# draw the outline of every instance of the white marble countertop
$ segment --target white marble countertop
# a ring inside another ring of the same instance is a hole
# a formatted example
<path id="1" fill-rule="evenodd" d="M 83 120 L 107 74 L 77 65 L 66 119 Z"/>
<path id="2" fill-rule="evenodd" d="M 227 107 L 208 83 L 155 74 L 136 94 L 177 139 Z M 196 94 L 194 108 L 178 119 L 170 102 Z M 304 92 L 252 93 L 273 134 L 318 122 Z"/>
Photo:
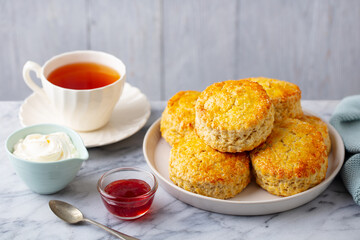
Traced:
<path id="1" fill-rule="evenodd" d="M 195 208 L 180 201 L 169 194 L 160 186 L 149 213 L 142 218 L 132 221 L 121 221 L 109 214 L 103 205 L 96 189 L 97 180 L 106 171 L 117 167 L 134 166 L 149 169 L 145 162 L 142 150 L 143 138 L 147 128 L 160 116 L 166 102 L 152 102 L 152 114 L 146 126 L 134 136 L 117 143 L 89 150 L 90 157 L 78 174 L 74 181 L 61 191 L 52 195 L 40 195 L 30 192 L 15 173 L 4 149 L 6 137 L 21 127 L 18 117 L 18 113 L 21 102 L 0 102 L 0 117 L 1 121 L 0 136 L 2 146 L 0 168 L 1 181 L 0 186 L 0 239 L 115 239 L 113 236 L 95 226 L 89 224 L 69 225 L 57 218 L 50 210 L 48 206 L 48 200 L 55 199 L 66 201 L 78 207 L 83 212 L 85 216 L 127 234 L 143 239 L 268 239 L 360 239 L 360 207 L 355 205 L 351 197 L 345 189 L 339 177 L 334 180 L 327 190 L 314 200 L 298 208 L 284 212 L 270 215 L 258 216 L 232 216 L 209 212 Z M 303 101 L 303 106 L 328 121 L 338 101 Z"/>

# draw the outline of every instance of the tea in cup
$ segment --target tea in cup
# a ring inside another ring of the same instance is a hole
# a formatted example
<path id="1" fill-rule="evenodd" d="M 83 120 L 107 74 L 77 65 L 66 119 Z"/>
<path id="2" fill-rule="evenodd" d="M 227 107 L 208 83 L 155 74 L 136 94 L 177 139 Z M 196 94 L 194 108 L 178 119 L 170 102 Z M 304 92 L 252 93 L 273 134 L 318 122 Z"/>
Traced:
<path id="1" fill-rule="evenodd" d="M 42 67 L 35 62 L 29 61 L 24 65 L 23 72 L 23 76 L 27 85 L 45 101 L 50 101 L 61 123 L 77 131 L 92 131 L 100 128 L 107 124 L 112 114 L 113 110 L 121 95 L 123 90 L 126 77 L 126 68 L 122 61 L 114 56 L 103 52 L 87 50 L 64 53 L 56 56 L 47 61 Z M 42 87 L 38 86 L 30 77 L 30 71 L 34 71 L 37 77 L 41 79 L 41 83 Z"/>

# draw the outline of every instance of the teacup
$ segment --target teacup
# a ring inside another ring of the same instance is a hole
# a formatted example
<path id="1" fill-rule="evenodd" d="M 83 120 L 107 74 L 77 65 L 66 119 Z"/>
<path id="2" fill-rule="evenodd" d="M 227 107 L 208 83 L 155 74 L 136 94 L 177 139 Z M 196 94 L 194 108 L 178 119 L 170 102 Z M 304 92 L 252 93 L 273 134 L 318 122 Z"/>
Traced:
<path id="1" fill-rule="evenodd" d="M 23 77 L 27 85 L 45 101 L 50 101 L 62 124 L 78 131 L 92 131 L 100 128 L 107 124 L 110 118 L 114 108 L 122 93 L 126 77 L 126 68 L 122 61 L 114 56 L 103 52 L 87 50 L 82 51 L 75 51 L 62 54 L 56 56 L 47 61 L 42 67 L 37 63 L 30 61 L 26 62 L 23 69 Z M 112 83 L 105 86 L 91 89 L 71 89 L 62 87 L 54 84 L 48 80 L 49 75 L 55 70 L 70 64 L 75 64 L 77 63 L 92 63 L 106 66 L 116 71 L 121 76 Z M 41 79 L 42 88 L 33 81 L 30 76 L 30 71 L 34 71 L 37 77 Z"/>

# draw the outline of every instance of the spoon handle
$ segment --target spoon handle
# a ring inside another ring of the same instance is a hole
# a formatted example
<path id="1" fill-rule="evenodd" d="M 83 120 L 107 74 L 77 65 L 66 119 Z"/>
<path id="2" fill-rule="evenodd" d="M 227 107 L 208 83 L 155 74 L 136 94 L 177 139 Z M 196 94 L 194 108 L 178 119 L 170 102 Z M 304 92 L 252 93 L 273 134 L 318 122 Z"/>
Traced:
<path id="1" fill-rule="evenodd" d="M 105 230 L 114 235 L 123 240 L 139 240 L 138 238 L 132 237 L 123 233 L 117 231 L 107 227 L 95 221 L 88 219 L 84 218 L 84 221 L 86 221 L 95 225 Z"/>

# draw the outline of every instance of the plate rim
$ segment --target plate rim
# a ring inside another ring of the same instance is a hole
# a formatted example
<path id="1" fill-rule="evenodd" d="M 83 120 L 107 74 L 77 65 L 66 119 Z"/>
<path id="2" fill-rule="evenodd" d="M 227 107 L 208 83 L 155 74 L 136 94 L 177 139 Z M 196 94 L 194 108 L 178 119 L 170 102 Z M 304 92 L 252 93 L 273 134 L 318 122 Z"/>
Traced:
<path id="1" fill-rule="evenodd" d="M 327 122 L 323 120 L 327 125 L 329 129 L 329 133 L 334 137 L 340 146 L 339 150 L 341 157 L 339 163 L 330 175 L 326 179 L 316 186 L 305 191 L 291 196 L 274 199 L 263 200 L 253 201 L 245 200 L 247 201 L 232 200 L 228 199 L 227 200 L 214 198 L 202 195 L 187 191 L 183 189 L 168 181 L 157 169 L 150 161 L 148 155 L 146 147 L 149 141 L 150 135 L 156 127 L 160 133 L 160 126 L 161 116 L 149 127 L 144 138 L 143 145 L 143 153 L 147 164 L 154 173 L 158 177 L 167 184 L 171 187 L 181 192 L 182 193 L 198 199 L 201 199 L 215 203 L 219 203 L 240 206 L 245 205 L 272 204 L 276 204 L 285 202 L 304 197 L 312 194 L 316 196 L 312 198 L 299 205 L 300 206 L 312 200 L 323 192 L 328 186 L 332 182 L 339 172 L 343 164 L 344 160 L 345 151 L 343 142 L 341 137 L 334 127 Z M 317 115 L 310 111 L 303 109 L 304 113 L 308 115 L 312 115 L 318 117 Z M 183 202 L 185 202 L 172 194 L 164 187 L 169 194 Z M 235 213 L 231 215 L 250 215 L 248 214 L 235 214 Z M 189 204 L 195 207 L 200 208 L 190 203 Z M 289 210 L 297 206 L 283 210 Z M 208 211 L 218 212 L 219 211 L 209 210 Z M 322 191 L 321 188 L 325 188 Z M 257 215 L 262 215 L 260 214 L 254 214 Z M 161 139 L 161 132 L 160 137 Z"/>

